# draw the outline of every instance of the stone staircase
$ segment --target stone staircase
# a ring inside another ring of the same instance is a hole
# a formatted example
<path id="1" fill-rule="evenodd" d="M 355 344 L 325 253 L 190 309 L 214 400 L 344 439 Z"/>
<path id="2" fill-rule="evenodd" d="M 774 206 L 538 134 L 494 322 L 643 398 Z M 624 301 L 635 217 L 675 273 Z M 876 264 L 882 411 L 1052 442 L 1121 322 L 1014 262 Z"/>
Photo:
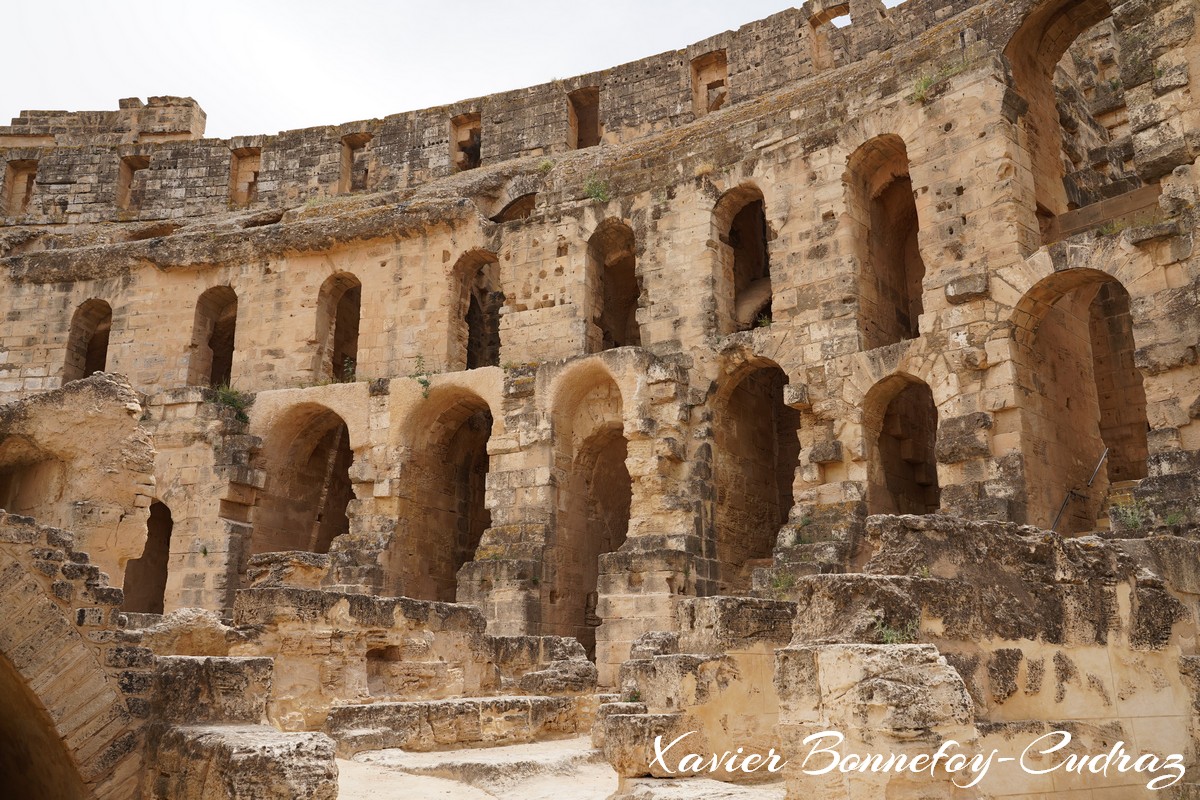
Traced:
<path id="1" fill-rule="evenodd" d="M 1132 507 L 1135 502 L 1133 490 L 1140 484 L 1140 480 L 1129 480 L 1111 483 L 1108 492 L 1101 507 L 1095 528 L 1096 532 L 1109 532 L 1113 530 L 1112 519 L 1112 507 Z"/>
<path id="2" fill-rule="evenodd" d="M 689 732 L 705 731 L 690 738 L 687 752 L 718 753 L 728 751 L 763 753 L 780 746 L 774 726 L 780 711 L 770 687 L 777 650 L 791 642 L 796 603 L 755 597 L 707 597 L 681 600 L 678 612 L 679 632 L 651 632 L 638 639 L 620 672 L 621 697 L 603 697 L 593 732 L 593 743 L 626 781 L 621 799 L 676 797 L 679 790 L 699 791 L 694 797 L 749 797 L 753 790 L 721 783 L 685 785 L 655 763 L 651 745 L 659 735 L 665 743 Z M 755 775 L 753 781 L 761 787 L 766 775 Z M 716 728 L 703 720 L 721 719 Z"/>

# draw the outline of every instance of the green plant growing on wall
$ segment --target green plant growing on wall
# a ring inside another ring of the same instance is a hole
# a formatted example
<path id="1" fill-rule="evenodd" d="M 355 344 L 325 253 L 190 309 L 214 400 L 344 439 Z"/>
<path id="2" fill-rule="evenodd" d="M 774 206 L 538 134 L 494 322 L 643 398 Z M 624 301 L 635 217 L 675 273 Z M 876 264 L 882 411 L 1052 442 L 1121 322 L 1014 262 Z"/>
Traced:
<path id="1" fill-rule="evenodd" d="M 538 171 L 543 175 L 545 175 L 553 169 L 555 165 L 551 159 L 543 159 L 538 165 Z"/>
<path id="2" fill-rule="evenodd" d="M 1121 527 L 1130 530 L 1140 530 L 1146 521 L 1146 510 L 1143 504 L 1137 500 L 1128 503 L 1114 504 L 1111 508 L 1112 515 Z"/>
<path id="3" fill-rule="evenodd" d="M 586 180 L 583 188 L 586 195 L 595 202 L 607 202 L 611 200 L 610 190 L 607 182 L 595 175 L 591 175 Z"/>
<path id="4" fill-rule="evenodd" d="M 239 391 L 225 383 L 224 385 L 213 387 L 215 403 L 235 410 L 235 418 L 240 422 L 249 422 L 249 417 L 245 412 L 253 402 L 253 396 Z"/>
<path id="5" fill-rule="evenodd" d="M 917 620 L 912 620 L 900 627 L 887 626 L 881 618 L 875 621 L 874 630 L 883 644 L 891 645 L 912 643 L 916 641 L 919 631 L 919 624 Z"/>
<path id="6" fill-rule="evenodd" d="M 428 399 L 431 387 L 430 372 L 426 369 L 423 356 L 418 355 L 416 359 L 415 370 L 408 376 L 417 382 L 422 388 L 422 397 Z"/>
<path id="7" fill-rule="evenodd" d="M 777 598 L 784 596 L 795 587 L 796 581 L 795 575 L 789 572 L 777 572 L 772 576 L 771 583 L 771 589 Z"/>
<path id="8" fill-rule="evenodd" d="M 932 89 L 939 84 L 965 71 L 968 66 L 967 61 L 960 62 L 946 66 L 933 73 L 921 75 L 914 83 L 913 91 L 911 97 L 914 102 L 923 104 L 930 99 Z"/>

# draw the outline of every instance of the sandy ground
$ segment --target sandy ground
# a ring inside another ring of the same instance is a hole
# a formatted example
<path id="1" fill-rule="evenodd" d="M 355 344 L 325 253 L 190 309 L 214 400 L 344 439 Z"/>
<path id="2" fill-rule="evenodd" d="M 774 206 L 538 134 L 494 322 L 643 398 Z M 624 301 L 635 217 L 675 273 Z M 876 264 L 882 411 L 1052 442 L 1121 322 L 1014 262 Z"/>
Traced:
<path id="1" fill-rule="evenodd" d="M 591 746 L 588 737 L 504 747 L 425 753 L 385 750 L 360 753 L 351 760 L 338 760 L 340 800 L 606 800 L 619 788 L 616 773 Z M 623 796 L 632 800 L 783 800 L 786 792 L 782 783 L 745 787 L 698 779 L 686 780 L 639 780 L 627 782 Z"/>
<path id="2" fill-rule="evenodd" d="M 351 761 L 339 760 L 340 800 L 396 800 L 412 798 L 441 800 L 604 800 L 617 790 L 617 775 L 591 747 L 587 737 L 572 739 L 503 747 L 428 753 L 411 753 L 398 750 L 385 750 L 360 753 Z"/>

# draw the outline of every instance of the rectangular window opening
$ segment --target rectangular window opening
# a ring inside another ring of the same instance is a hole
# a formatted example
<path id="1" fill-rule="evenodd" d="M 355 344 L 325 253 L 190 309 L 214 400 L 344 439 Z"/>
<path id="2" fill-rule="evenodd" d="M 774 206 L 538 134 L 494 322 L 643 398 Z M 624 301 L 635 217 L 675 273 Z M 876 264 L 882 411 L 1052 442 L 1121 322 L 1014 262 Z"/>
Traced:
<path id="1" fill-rule="evenodd" d="M 30 208 L 36 180 L 37 166 L 38 162 L 34 160 L 16 160 L 8 162 L 4 179 L 5 195 L 4 210 L 10 216 L 15 216 L 26 213 Z"/>
<path id="2" fill-rule="evenodd" d="M 339 193 L 364 191 L 368 188 L 369 170 L 366 149 L 366 145 L 373 137 L 368 133 L 356 133 L 342 137 L 342 156 L 339 186 Z"/>
<path id="3" fill-rule="evenodd" d="M 726 103 L 728 96 L 728 66 L 726 50 L 717 50 L 698 57 L 692 60 L 691 67 L 694 113 L 698 118 L 719 109 Z"/>
<path id="4" fill-rule="evenodd" d="M 148 156 L 132 155 L 122 158 L 118 177 L 117 198 L 117 207 L 123 210 L 134 210 L 140 207 L 142 190 L 141 181 L 137 178 L 137 173 L 146 170 L 149 166 L 150 160 Z"/>
<path id="5" fill-rule="evenodd" d="M 569 143 L 572 149 L 583 149 L 597 145 L 601 142 L 602 132 L 599 115 L 599 87 L 592 86 L 578 89 L 568 94 L 569 118 L 570 122 Z"/>
<path id="6" fill-rule="evenodd" d="M 232 156 L 231 181 L 231 202 L 237 206 L 247 206 L 253 204 L 258 199 L 258 181 L 261 164 L 261 148 L 255 147 L 233 149 Z"/>
<path id="7" fill-rule="evenodd" d="M 451 156 L 455 171 L 462 171 L 476 168 L 481 166 L 481 115 L 476 112 L 459 115 L 451 120 L 452 146 Z"/>

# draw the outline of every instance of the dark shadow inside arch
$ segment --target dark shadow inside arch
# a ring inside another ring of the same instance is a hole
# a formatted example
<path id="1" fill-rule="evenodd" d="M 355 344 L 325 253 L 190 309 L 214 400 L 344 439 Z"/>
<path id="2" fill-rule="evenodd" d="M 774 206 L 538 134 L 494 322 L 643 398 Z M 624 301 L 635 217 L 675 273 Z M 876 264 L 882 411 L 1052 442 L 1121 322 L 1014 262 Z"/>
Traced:
<path id="1" fill-rule="evenodd" d="M 24 800 L 83 800 L 88 796 L 77 769 L 58 736 L 50 717 L 5 656 L 0 655 L 0 797 Z"/>
<path id="2" fill-rule="evenodd" d="M 715 437 L 715 459 L 716 501 L 715 518 L 717 553 L 719 564 L 719 594 L 742 594 L 750 589 L 754 567 L 769 565 L 779 531 L 786 522 L 794 500 L 793 489 L 800 448 L 798 437 L 800 413 L 784 403 L 784 386 L 789 382 L 786 374 L 777 365 L 769 364 L 743 372 L 728 395 Z"/>
<path id="3" fill-rule="evenodd" d="M 349 471 L 353 458 L 347 425 L 337 413 L 313 403 L 293 409 L 267 437 L 263 450 L 269 479 L 254 514 L 251 554 L 287 551 L 327 553 L 334 538 L 349 531 L 348 504 L 355 497 Z"/>
<path id="4" fill-rule="evenodd" d="M 122 610 L 138 613 L 163 614 L 173 520 L 170 509 L 161 502 L 157 501 L 151 504 L 147 527 L 147 538 L 142 556 L 127 563 L 123 588 L 125 597 Z"/>
<path id="5" fill-rule="evenodd" d="M 882 419 L 877 418 L 878 408 L 867 412 L 878 421 L 878 429 L 867 431 L 873 439 L 874 447 L 869 466 L 868 514 L 910 514 L 921 515 L 935 513 L 941 507 L 935 453 L 938 413 L 930 387 L 923 382 L 893 378 L 884 380 L 868 397 L 868 405 L 888 402 L 882 409 Z"/>
<path id="6" fill-rule="evenodd" d="M 1057 522 L 1055 529 L 1062 533 L 1082 533 L 1095 530 L 1111 485 L 1146 478 L 1148 455 L 1147 401 L 1141 371 L 1137 368 L 1130 295 L 1117 279 L 1096 269 L 1075 269 L 1058 272 L 1035 285 L 1022 299 L 1014 318 L 1016 381 L 1024 396 L 1022 439 L 1029 523 L 1049 528 Z"/>

